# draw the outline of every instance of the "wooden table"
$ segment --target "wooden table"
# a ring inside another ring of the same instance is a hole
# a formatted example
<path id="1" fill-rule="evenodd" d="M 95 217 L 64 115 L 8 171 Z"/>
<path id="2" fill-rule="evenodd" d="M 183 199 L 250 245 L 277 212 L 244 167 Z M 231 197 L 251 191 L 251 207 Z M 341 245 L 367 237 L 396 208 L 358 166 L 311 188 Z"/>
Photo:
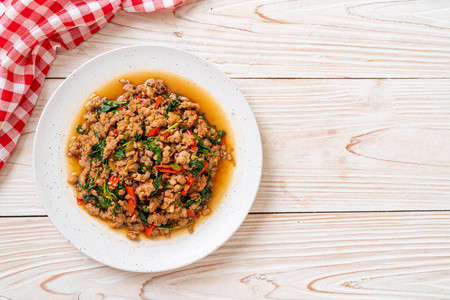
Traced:
<path id="1" fill-rule="evenodd" d="M 450 7 L 448 1 L 301 0 L 293 1 L 260 0 L 256 1 L 190 1 L 175 9 L 148 14 L 121 13 L 101 31 L 72 51 L 59 50 L 35 108 L 16 149 L 0 173 L 0 299 L 190 299 L 258 299 L 262 298 L 279 299 L 450 299 Z M 236 234 L 221 248 L 201 261 L 176 271 L 148 274 L 132 273 L 113 269 L 88 258 L 66 241 L 49 220 L 39 201 L 32 173 L 32 145 L 37 122 L 48 99 L 63 79 L 82 63 L 103 52 L 123 46 L 144 43 L 181 48 L 204 58 L 228 74 L 243 91 L 259 123 L 264 147 L 264 167 L 260 191 L 248 217 Z"/>

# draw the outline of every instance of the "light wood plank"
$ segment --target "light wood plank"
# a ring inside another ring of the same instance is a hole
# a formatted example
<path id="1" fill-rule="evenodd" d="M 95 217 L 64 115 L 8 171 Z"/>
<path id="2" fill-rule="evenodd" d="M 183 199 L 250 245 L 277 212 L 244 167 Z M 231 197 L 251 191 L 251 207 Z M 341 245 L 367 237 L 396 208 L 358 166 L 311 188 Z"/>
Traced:
<path id="1" fill-rule="evenodd" d="M 221 248 L 201 261 L 176 271 L 147 274 L 139 274 L 112 269 L 90 259 L 77 250 L 63 238 L 47 218 L 0 218 L 0 296 L 15 299 L 101 299 L 119 298 L 148 299 L 259 299 L 263 298 L 280 299 L 448 299 L 450 295 L 450 213 L 435 213 L 298 214 L 282 215 L 250 215 L 235 235 Z"/>
<path id="2" fill-rule="evenodd" d="M 257 119 L 263 140 L 264 164 L 261 186 L 252 212 L 351 211 L 409 210 L 435 210 L 450 209 L 450 80 L 242 80 L 235 80 L 244 93 Z M 0 215 L 12 215 L 45 214 L 39 203 L 32 174 L 31 153 L 34 132 L 38 118 L 48 98 L 62 80 L 47 80 L 37 106 L 25 128 L 25 134 L 20 140 L 17 148 L 0 174 Z"/>
<path id="3" fill-rule="evenodd" d="M 354 0 L 350 1 L 310 0 L 283 1 L 279 0 L 237 1 L 232 0 L 210 1 L 189 1 L 175 9 L 148 14 L 121 13 L 106 27 L 72 51 L 57 50 L 58 56 L 48 76 L 65 77 L 81 64 L 100 53 L 123 46 L 143 43 L 175 47 L 189 51 L 211 62 L 233 77 L 359 78 L 385 78 L 450 77 L 450 24 L 448 20 L 450 9 L 446 1 Z"/>

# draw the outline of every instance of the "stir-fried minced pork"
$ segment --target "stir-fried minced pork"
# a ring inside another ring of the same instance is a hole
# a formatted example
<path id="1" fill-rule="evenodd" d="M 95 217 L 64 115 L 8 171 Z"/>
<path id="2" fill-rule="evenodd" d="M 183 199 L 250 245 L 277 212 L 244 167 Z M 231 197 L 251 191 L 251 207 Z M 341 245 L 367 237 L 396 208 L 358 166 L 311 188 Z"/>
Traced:
<path id="1" fill-rule="evenodd" d="M 212 195 L 212 179 L 216 173 L 220 159 L 232 160 L 224 142 L 225 132 L 209 124 L 204 115 L 199 113 L 200 105 L 181 95 L 170 92 L 162 80 L 150 79 L 143 84 L 137 86 L 123 79 L 124 92 L 117 100 L 95 97 L 88 103 L 86 112 L 83 116 L 84 123 L 77 126 L 77 135 L 71 138 L 67 155 L 77 157 L 82 170 L 79 174 L 73 174 L 68 181 L 76 187 L 78 204 L 85 205 L 87 213 L 109 221 L 112 228 L 127 227 L 129 239 L 135 239 L 139 237 L 140 232 L 144 232 L 147 237 L 159 235 L 169 236 L 171 230 L 186 227 L 192 234 L 194 222 L 201 216 L 211 213 L 207 204 Z"/>

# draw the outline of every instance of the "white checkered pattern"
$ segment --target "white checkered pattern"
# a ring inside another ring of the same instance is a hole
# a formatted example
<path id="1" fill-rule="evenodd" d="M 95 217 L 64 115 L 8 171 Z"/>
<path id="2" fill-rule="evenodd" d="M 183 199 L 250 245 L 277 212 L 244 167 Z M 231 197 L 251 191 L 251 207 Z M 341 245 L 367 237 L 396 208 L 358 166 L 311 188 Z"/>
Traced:
<path id="1" fill-rule="evenodd" d="M 55 57 L 56 47 L 62 47 L 69 50 L 74 48 L 99 30 L 105 25 L 122 9 L 131 12 L 149 12 L 160 9 L 173 7 L 181 4 L 184 0 L 91 0 L 87 1 L 65 0 L 8 0 L 0 2 L 0 170 L 13 150 L 24 127 L 34 107 L 46 75 Z"/>

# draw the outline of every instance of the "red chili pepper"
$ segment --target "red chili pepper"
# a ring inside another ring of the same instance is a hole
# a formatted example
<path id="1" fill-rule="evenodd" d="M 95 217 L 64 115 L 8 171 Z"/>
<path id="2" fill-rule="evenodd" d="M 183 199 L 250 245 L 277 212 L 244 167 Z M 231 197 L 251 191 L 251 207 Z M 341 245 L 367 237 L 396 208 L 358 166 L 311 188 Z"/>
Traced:
<path id="1" fill-rule="evenodd" d="M 128 201 L 129 207 L 129 212 L 131 215 L 134 211 L 136 207 L 136 196 L 135 191 L 133 187 L 131 187 L 125 186 L 127 194 L 131 197 Z"/>
<path id="2" fill-rule="evenodd" d="M 162 180 L 163 180 L 168 176 L 171 174 L 168 172 L 164 172 L 162 176 Z"/>
<path id="3" fill-rule="evenodd" d="M 187 179 L 190 181 L 187 189 L 182 191 L 182 195 L 185 196 L 187 196 L 187 192 L 189 191 L 193 184 L 196 180 L 198 178 L 199 178 L 202 173 L 207 169 L 208 165 L 209 165 L 207 161 L 204 161 L 204 166 L 200 173 L 199 173 L 197 177 L 192 177 L 192 175 L 190 176 L 195 179 L 191 180 L 191 178 Z M 190 175 L 190 173 L 187 174 Z"/>
<path id="4" fill-rule="evenodd" d="M 196 141 L 194 137 L 194 144 L 189 147 L 193 150 L 195 150 L 197 146 L 197 139 Z M 189 135 L 193 136 L 192 131 L 190 130 L 186 130 L 186 131 Z"/>
<path id="5" fill-rule="evenodd" d="M 111 176 L 109 180 L 109 185 L 116 187 L 121 178 L 118 176 Z"/>
<path id="6" fill-rule="evenodd" d="M 225 135 L 221 137 L 221 143 L 218 145 L 223 145 L 225 142 L 226 135 L 225 137 Z"/>
<path id="7" fill-rule="evenodd" d="M 81 199 L 77 198 L 77 204 L 80 205 L 84 205 L 85 203 L 86 202 Z"/>
<path id="8" fill-rule="evenodd" d="M 136 213 L 132 215 L 131 220 L 132 221 L 136 220 L 136 219 L 138 215 L 138 212 L 136 215 Z"/>
<path id="9" fill-rule="evenodd" d="M 139 94 L 134 98 L 137 99 L 142 98 L 142 94 L 141 93 Z"/>
<path id="10" fill-rule="evenodd" d="M 198 220 L 200 218 L 200 214 L 199 213 L 195 213 L 197 214 L 195 215 Z"/>
<path id="11" fill-rule="evenodd" d="M 114 134 L 118 134 L 118 130 L 117 129 L 113 131 Z"/>
<path id="12" fill-rule="evenodd" d="M 160 127 L 155 127 L 157 128 L 154 128 L 150 130 L 149 129 L 148 137 L 150 137 L 157 136 L 160 129 Z"/>
<path id="13" fill-rule="evenodd" d="M 162 100 L 162 96 L 160 96 L 162 95 L 158 96 L 155 104 L 155 108 L 156 110 L 159 106 Z"/>
<path id="14" fill-rule="evenodd" d="M 187 209 L 187 216 L 191 217 L 195 216 L 195 212 L 193 210 Z"/>
<path id="15" fill-rule="evenodd" d="M 118 106 L 117 109 L 119 110 L 123 110 L 123 107 L 122 106 Z"/>
<path id="16" fill-rule="evenodd" d="M 171 135 L 170 131 L 167 131 L 163 133 L 159 136 L 162 136 L 167 137 Z"/>
<path id="17" fill-rule="evenodd" d="M 181 166 L 179 171 L 175 170 L 169 165 L 158 165 L 154 167 L 160 172 L 167 173 L 181 174 L 185 171 L 181 168 Z"/>
<path id="18" fill-rule="evenodd" d="M 153 225 L 149 226 L 145 225 L 145 229 L 144 229 L 146 237 L 149 238 L 150 238 L 152 232 L 155 227 L 154 223 Z"/>
<path id="19" fill-rule="evenodd" d="M 100 162 L 99 165 L 101 167 L 103 167 L 104 166 L 102 162 Z"/>

